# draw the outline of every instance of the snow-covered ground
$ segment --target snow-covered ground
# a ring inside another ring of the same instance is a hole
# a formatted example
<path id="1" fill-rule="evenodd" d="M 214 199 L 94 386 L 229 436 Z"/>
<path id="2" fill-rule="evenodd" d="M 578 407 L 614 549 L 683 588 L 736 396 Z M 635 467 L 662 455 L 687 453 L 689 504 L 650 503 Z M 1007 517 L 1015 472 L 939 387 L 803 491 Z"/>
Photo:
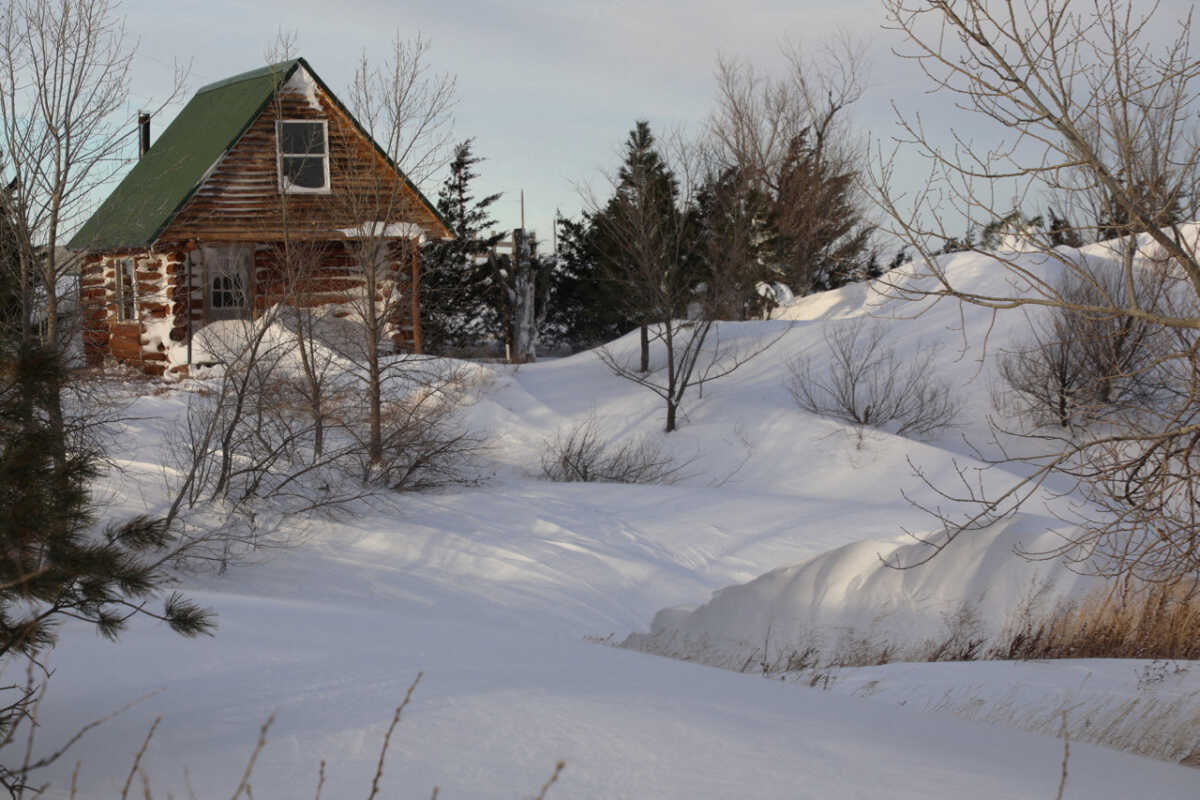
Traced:
<path id="1" fill-rule="evenodd" d="M 220 614 L 216 638 L 187 642 L 142 619 L 115 645 L 79 628 L 65 628 L 39 735 L 45 746 L 150 690 L 162 690 L 86 736 L 50 774 L 53 796 L 65 797 L 76 761 L 81 797 L 117 797 L 153 718 L 162 721 L 141 762 L 156 797 L 233 794 L 265 719 L 275 716 L 251 783 L 258 799 L 311 796 L 324 760 L 327 798 L 366 796 L 392 710 L 420 670 L 425 674 L 392 739 L 380 796 L 495 797 L 534 797 L 561 758 L 566 768 L 548 796 L 579 798 L 662 797 L 1053 797 L 1060 782 L 1062 751 L 1055 714 L 1069 709 L 1072 725 L 1099 724 L 1130 702 L 1172 709 L 1171 724 L 1197 727 L 1200 664 L 1115 663 L 894 665 L 773 681 L 609 646 L 635 632 L 641 648 L 738 668 L 760 648 L 780 652 L 818 636 L 872 635 L 899 643 L 936 635 L 965 603 L 994 625 L 1036 591 L 1079 592 L 1086 582 L 1052 562 L 1031 566 L 1011 553 L 1055 536 L 1054 498 L 1045 494 L 1007 524 L 958 543 L 925 567 L 900 573 L 881 566 L 879 557 L 915 546 L 902 530 L 933 534 L 933 521 L 899 495 L 935 503 L 937 496 L 912 476 L 910 460 L 938 485 L 974 464 L 962 437 L 984 441 L 994 379 L 989 357 L 1018 338 L 1025 323 L 1020 311 L 999 317 L 944 302 L 911 320 L 914 308 L 856 286 L 796 301 L 775 322 L 722 325 L 722 342 L 752 345 L 783 334 L 773 348 L 687 400 L 681 430 L 664 437 L 658 398 L 609 374 L 593 353 L 521 367 L 479 366 L 468 424 L 489 437 L 479 485 L 431 493 L 373 497 L 335 518 L 293 519 L 283 526 L 292 545 L 220 575 L 188 575 L 180 588 Z M 923 443 L 877 431 L 865 434 L 798 410 L 784 385 L 789 361 L 805 354 L 821 359 L 828 330 L 871 314 L 898 349 L 938 347 L 937 376 L 951 382 L 965 405 L 959 426 Z M 555 432 L 589 419 L 611 439 L 649 436 L 686 466 L 673 486 L 558 484 L 538 479 L 540 455 Z M 113 516 L 163 508 L 164 433 L 186 412 L 185 392 L 177 387 L 137 400 L 126 414 L 128 448 L 102 488 Z M 1197 797 L 1197 770 L 1092 746 L 1073 734 L 1066 797 Z M 950 266 L 979 289 L 1008 289 L 1003 272 L 980 256 L 963 255 Z M 982 477 L 1001 486 L 1007 476 L 994 470 Z M 612 346 L 633 353 L 633 335 Z"/>

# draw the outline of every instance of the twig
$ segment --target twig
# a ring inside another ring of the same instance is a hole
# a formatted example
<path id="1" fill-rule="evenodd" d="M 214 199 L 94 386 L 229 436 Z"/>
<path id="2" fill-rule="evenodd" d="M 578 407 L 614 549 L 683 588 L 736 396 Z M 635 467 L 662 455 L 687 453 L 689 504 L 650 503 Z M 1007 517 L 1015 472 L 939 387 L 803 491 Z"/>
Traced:
<path id="1" fill-rule="evenodd" d="M 259 737 L 242 777 L 231 800 L 236 800 L 245 790 L 249 796 L 249 780 L 255 765 L 257 758 L 265 746 L 267 733 L 274 721 L 275 715 L 271 714 L 261 727 Z"/>
<path id="2" fill-rule="evenodd" d="M 134 759 L 120 796 L 122 800 L 126 800 L 134 778 L 139 769 L 140 763 L 162 718 L 161 715 L 155 718 L 141 747 L 137 752 Z"/>
<path id="3" fill-rule="evenodd" d="M 542 787 L 535 800 L 544 800 L 549 790 L 556 782 L 565 766 L 565 760 L 558 761 L 552 774 Z"/>
<path id="4" fill-rule="evenodd" d="M 392 734 L 397 725 L 403 710 L 409 703 L 414 690 L 423 676 L 423 672 L 418 672 L 417 676 L 407 690 L 403 701 L 395 710 L 393 718 L 385 735 L 382 746 L 376 771 L 373 778 L 371 790 L 367 800 L 373 800 L 378 793 L 380 781 L 382 777 L 383 769 Z"/>
<path id="5" fill-rule="evenodd" d="M 1064 748 L 1061 766 L 1061 777 L 1056 796 L 1056 800 L 1062 800 L 1068 777 L 1068 763 L 1070 754 L 1069 739 L 1069 734 L 1067 724 L 1067 711 L 1062 711 L 1062 720 L 1061 735 L 1064 742 Z"/>

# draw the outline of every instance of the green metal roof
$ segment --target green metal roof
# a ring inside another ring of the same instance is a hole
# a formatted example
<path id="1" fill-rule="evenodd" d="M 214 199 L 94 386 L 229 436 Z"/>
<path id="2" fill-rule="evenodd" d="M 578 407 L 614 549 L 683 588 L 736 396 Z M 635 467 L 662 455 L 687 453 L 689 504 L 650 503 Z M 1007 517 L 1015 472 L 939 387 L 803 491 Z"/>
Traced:
<path id="1" fill-rule="evenodd" d="M 242 74 L 202 87 L 68 244 L 74 250 L 109 250 L 150 245 L 194 192 L 208 172 L 263 110 L 278 86 L 285 82 L 302 60 L 296 59 Z"/>
<path id="2" fill-rule="evenodd" d="M 298 66 L 303 66 L 333 101 L 346 110 L 302 57 L 246 72 L 202 87 L 68 244 L 69 249 L 98 251 L 146 247 L 153 243 L 185 204 L 223 154 L 231 148 L 266 107 L 278 87 L 285 83 Z M 412 183 L 405 179 L 428 208 L 445 224 L 445 220 Z M 355 122 L 364 136 L 371 137 Z"/>

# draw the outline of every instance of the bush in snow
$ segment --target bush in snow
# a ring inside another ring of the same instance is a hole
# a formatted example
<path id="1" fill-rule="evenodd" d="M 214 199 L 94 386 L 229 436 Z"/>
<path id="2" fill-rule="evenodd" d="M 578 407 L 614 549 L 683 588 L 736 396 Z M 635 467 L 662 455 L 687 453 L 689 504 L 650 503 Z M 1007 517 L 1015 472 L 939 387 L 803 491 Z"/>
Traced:
<path id="1" fill-rule="evenodd" d="M 884 343 L 884 329 L 878 325 L 868 325 L 858 318 L 825 334 L 828 372 L 823 374 L 814 368 L 813 358 L 801 357 L 790 361 L 787 387 L 797 404 L 806 411 L 863 427 L 892 428 L 896 434 L 919 437 L 927 436 L 953 424 L 961 406 L 951 395 L 949 384 L 930 376 L 935 358 L 934 349 L 924 347 L 904 359 Z"/>
<path id="2" fill-rule="evenodd" d="M 1059 294 L 1067 305 L 1051 310 L 1048 317 L 1029 319 L 1029 337 L 1014 350 L 1001 354 L 998 364 L 1003 386 L 994 401 L 998 408 L 1030 419 L 1035 424 L 1073 428 L 1109 418 L 1122 407 L 1139 408 L 1153 397 L 1157 357 L 1162 350 L 1163 328 L 1143 318 L 1117 313 L 1085 312 L 1076 308 L 1096 308 L 1108 305 L 1153 310 L 1161 308 L 1166 284 L 1161 271 L 1138 284 L 1132 297 L 1125 280 L 1108 271 L 1097 270 L 1088 281 L 1073 276 L 1059 287 Z"/>
<path id="3" fill-rule="evenodd" d="M 561 482 L 597 482 L 651 484 L 669 483 L 678 476 L 681 467 L 655 443 L 643 439 L 616 445 L 603 441 L 592 419 L 565 430 L 559 430 L 552 439 L 547 441 L 541 462 L 543 476 L 549 480 Z"/>

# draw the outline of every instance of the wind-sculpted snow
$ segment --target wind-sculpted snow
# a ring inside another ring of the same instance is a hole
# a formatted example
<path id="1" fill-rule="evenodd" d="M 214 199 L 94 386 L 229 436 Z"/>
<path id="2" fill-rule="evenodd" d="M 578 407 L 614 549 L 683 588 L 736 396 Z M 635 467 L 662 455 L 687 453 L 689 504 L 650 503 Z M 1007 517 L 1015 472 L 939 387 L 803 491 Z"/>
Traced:
<path id="1" fill-rule="evenodd" d="M 812 667 L 832 663 L 919 660 L 954 637 L 976 639 L 982 652 L 1026 609 L 1042 612 L 1092 583 L 1056 561 L 1029 562 L 1013 554 L 1015 549 L 1048 549 L 1061 540 L 1062 530 L 1053 519 L 1021 514 L 965 537 L 929 563 L 904 569 L 928 556 L 926 544 L 892 541 L 862 541 L 844 546 L 799 565 L 779 568 L 750 582 L 721 589 L 699 609 L 663 609 L 655 617 L 648 634 L 634 633 L 625 640 L 625 647 L 742 671 L 786 671 L 790 660 L 804 657 Z"/>

